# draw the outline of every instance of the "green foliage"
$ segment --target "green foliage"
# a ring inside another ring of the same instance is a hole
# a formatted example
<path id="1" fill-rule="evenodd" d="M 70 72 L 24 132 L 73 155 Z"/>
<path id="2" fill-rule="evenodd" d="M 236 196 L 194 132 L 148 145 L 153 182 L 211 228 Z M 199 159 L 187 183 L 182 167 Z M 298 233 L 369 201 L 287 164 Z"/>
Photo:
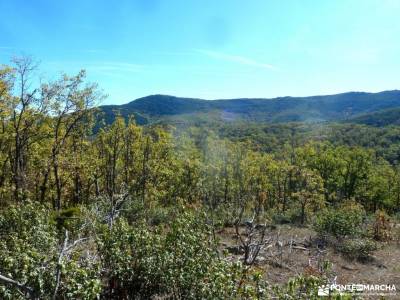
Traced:
<path id="1" fill-rule="evenodd" d="M 241 122 L 246 121 L 269 122 L 309 122 L 346 120 L 351 117 L 365 113 L 398 106 L 399 91 L 388 91 L 374 94 L 368 93 L 347 93 L 335 95 L 314 97 L 304 97 L 300 98 L 292 97 L 269 99 L 235 99 L 210 101 L 201 99 L 183 98 L 165 95 L 153 95 L 141 98 L 126 104 L 118 106 L 102 106 L 106 120 L 113 120 L 113 111 L 118 110 L 124 117 L 133 114 L 137 114 L 141 117 L 146 115 L 152 122 L 165 121 L 176 123 L 193 124 L 194 120 L 206 123 L 219 122 Z"/>
<path id="2" fill-rule="evenodd" d="M 69 298 L 92 299 L 100 294 L 99 265 L 89 257 L 83 255 L 85 249 L 79 248 L 71 248 L 59 262 L 60 252 L 59 237 L 57 226 L 52 220 L 51 210 L 43 206 L 28 202 L 23 205 L 18 205 L 9 207 L 0 213 L 1 238 L 0 243 L 0 273 L 32 289 L 34 297 L 45 298 L 51 298 L 56 287 L 56 277 L 57 269 L 61 270 L 58 295 L 64 295 Z M 13 285 L 0 285 L 0 297 L 6 299 L 17 299 L 21 298 L 21 292 Z"/>
<path id="3" fill-rule="evenodd" d="M 322 236 L 332 236 L 336 238 L 355 237 L 361 235 L 362 231 L 362 226 L 363 220 L 365 213 L 361 207 L 357 206 L 348 206 L 340 209 L 334 208 L 327 209 L 321 212 L 317 217 L 315 221 L 314 226 L 315 230 Z"/>
<path id="4" fill-rule="evenodd" d="M 364 260 L 369 258 L 373 251 L 375 251 L 377 248 L 376 242 L 370 239 L 366 238 L 349 238 L 351 239 L 346 239 L 344 240 L 338 245 L 337 249 L 342 253 L 348 257 L 353 259 L 357 259 Z"/>
<path id="5" fill-rule="evenodd" d="M 148 298 L 152 296 L 166 296 L 176 299 L 224 299 L 233 297 L 240 294 L 249 295 L 259 292 L 256 284 L 252 282 L 250 275 L 242 274 L 245 270 L 239 265 L 227 263 L 219 258 L 211 241 L 209 229 L 202 220 L 187 214 L 184 214 L 173 221 L 166 233 L 159 229 L 148 230 L 145 224 L 137 224 L 131 227 L 122 219 L 117 222 L 110 231 L 104 227 L 104 232 L 98 241 L 99 250 L 102 254 L 101 258 L 106 272 L 105 277 L 109 279 L 109 289 L 104 293 L 109 297 L 118 297 L 122 295 L 137 296 Z M 243 276 L 248 277 L 248 283 L 239 284 L 239 279 Z"/>
<path id="6" fill-rule="evenodd" d="M 77 256 L 75 259 L 62 264 L 62 284 L 60 290 L 58 294 L 66 298 L 71 299 L 91 299 L 95 298 L 99 296 L 102 290 L 102 284 L 100 276 L 100 266 L 96 262 L 92 262 L 87 259 L 80 259 Z"/>
<path id="7" fill-rule="evenodd" d="M 300 223 L 307 226 L 312 220 L 319 235 L 337 242 L 337 250 L 350 257 L 365 258 L 374 250 L 375 244 L 366 238 L 365 215 L 377 212 L 375 221 L 370 228 L 376 240 L 388 240 L 389 218 L 379 210 L 398 215 L 400 204 L 400 170 L 398 163 L 400 152 L 400 127 L 372 127 L 347 123 L 314 123 L 321 120 L 337 120 L 349 117 L 348 100 L 357 100 L 349 116 L 392 106 L 400 95 L 398 91 L 374 94 L 353 93 L 306 99 L 285 98 L 268 100 L 240 99 L 215 102 L 155 95 L 119 107 L 113 106 L 102 107 L 106 122 L 100 126 L 99 117 L 91 105 L 102 97 L 95 85 L 84 83 L 85 72 L 81 71 L 75 76 L 66 76 L 20 93 L 15 92 L 23 86 L 32 86 L 24 81 L 34 69 L 31 59 L 15 59 L 13 67 L 0 68 L 0 274 L 18 282 L 0 284 L 0 298 L 11 299 L 22 298 L 21 290 L 31 290 L 35 297 L 86 299 L 105 298 L 154 297 L 200 299 L 261 298 L 276 294 L 281 299 L 315 299 L 315 288 L 322 278 L 300 277 L 280 288 L 273 289 L 264 283 L 263 273 L 255 267 L 244 266 L 220 255 L 216 242 L 216 231 L 239 221 L 260 224 L 271 219 L 275 223 Z M 394 119 L 397 111 L 392 111 L 387 119 Z M 289 121 L 294 123 L 267 123 Z M 380 114 L 371 117 L 385 118 Z"/>
<path id="8" fill-rule="evenodd" d="M 322 286 L 322 285 L 326 284 L 326 279 L 321 277 L 309 276 L 299 276 L 290 280 L 287 284 L 282 287 L 274 287 L 273 289 L 274 295 L 273 299 L 305 299 L 316 300 L 321 298 L 318 295 L 318 287 Z"/>
<path id="9" fill-rule="evenodd" d="M 300 207 L 296 206 L 292 207 L 294 208 L 290 208 L 285 211 L 279 211 L 273 210 L 270 212 L 271 216 L 271 219 L 272 223 L 277 225 L 280 224 L 300 224 L 302 218 L 301 211 Z"/>
<path id="10" fill-rule="evenodd" d="M 335 238 L 332 242 L 336 250 L 349 258 L 364 260 L 370 257 L 373 251 L 377 250 L 377 244 L 373 240 L 369 238 L 369 233 L 364 221 L 365 217 L 365 211 L 358 205 L 354 205 L 354 203 L 350 203 L 338 209 L 328 209 L 319 214 L 315 222 L 314 227 L 320 236 L 328 240 Z"/>
<path id="11" fill-rule="evenodd" d="M 390 109 L 385 109 L 370 113 L 360 115 L 360 116 L 350 119 L 349 121 L 354 123 L 370 125 L 371 126 L 376 126 L 381 127 L 379 126 L 396 125 L 400 125 L 400 109 L 398 108 L 392 108 Z"/>
<path id="12" fill-rule="evenodd" d="M 55 229 L 49 222 L 51 218 L 49 210 L 42 206 L 35 205 L 31 203 L 26 203 L 23 205 L 15 205 L 0 213 L 0 226 L 1 230 L 0 249 L 0 273 L 10 277 L 30 287 L 36 291 L 37 295 L 45 295 L 53 290 L 54 286 L 53 282 L 55 266 L 57 246 L 57 233 Z M 0 298 L 11 299 L 18 297 L 19 293 L 16 289 L 10 286 L 2 286 L 0 290 Z"/>
<path id="13" fill-rule="evenodd" d="M 69 230 L 70 231 L 74 230 L 74 228 L 78 227 L 77 224 L 77 220 L 79 220 L 80 215 L 80 211 L 79 207 L 68 207 L 70 208 L 63 209 L 56 212 L 55 212 L 53 217 L 55 222 L 56 222 L 57 229 L 62 232 L 65 230 Z"/>

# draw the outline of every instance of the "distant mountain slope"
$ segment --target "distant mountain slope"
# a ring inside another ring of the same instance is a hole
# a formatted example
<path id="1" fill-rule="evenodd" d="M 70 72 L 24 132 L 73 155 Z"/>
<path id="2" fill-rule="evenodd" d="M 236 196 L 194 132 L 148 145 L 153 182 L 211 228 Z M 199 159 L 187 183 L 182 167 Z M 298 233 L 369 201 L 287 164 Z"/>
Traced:
<path id="1" fill-rule="evenodd" d="M 349 119 L 348 122 L 367 125 L 372 126 L 380 127 L 390 125 L 400 125 L 400 107 L 398 108 L 386 109 L 366 114 L 363 114 L 359 116 Z"/>
<path id="2" fill-rule="evenodd" d="M 114 117 L 117 110 L 124 118 L 133 115 L 139 124 L 161 121 L 178 122 L 209 121 L 227 122 L 236 121 L 269 122 L 294 122 L 338 121 L 352 119 L 358 116 L 374 113 L 387 109 L 400 108 L 400 90 L 375 93 L 353 92 L 332 95 L 304 97 L 284 97 L 269 99 L 241 99 L 207 100 L 160 95 L 153 95 L 141 98 L 123 105 L 109 105 L 100 107 L 104 114 L 106 122 L 110 122 Z"/>

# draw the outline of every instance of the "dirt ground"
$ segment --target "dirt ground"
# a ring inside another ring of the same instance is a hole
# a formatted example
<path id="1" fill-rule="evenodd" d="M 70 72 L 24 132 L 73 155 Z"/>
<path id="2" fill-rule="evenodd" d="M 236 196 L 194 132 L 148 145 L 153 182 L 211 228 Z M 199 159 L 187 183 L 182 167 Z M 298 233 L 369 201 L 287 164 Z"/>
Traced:
<path id="1" fill-rule="evenodd" d="M 267 239 L 270 239 L 264 250 L 260 251 L 258 258 L 255 263 L 259 267 L 265 270 L 265 280 L 271 284 L 283 284 L 287 282 L 289 278 L 302 274 L 310 274 L 319 275 L 325 260 L 329 261 L 331 266 L 327 274 L 331 281 L 335 279 L 337 284 L 385 284 L 395 285 L 397 289 L 397 294 L 400 300 L 400 242 L 398 238 L 386 243 L 378 243 L 378 249 L 369 260 L 361 262 L 361 261 L 346 259 L 342 254 L 336 252 L 333 246 L 319 245 L 315 232 L 310 228 L 287 225 L 278 225 L 267 229 Z M 238 260 L 243 258 L 241 251 L 236 247 L 239 243 L 235 232 L 235 228 L 229 227 L 218 232 L 221 250 L 225 249 L 229 253 L 227 259 L 232 260 Z M 240 230 L 244 232 L 246 226 L 242 226 Z"/>

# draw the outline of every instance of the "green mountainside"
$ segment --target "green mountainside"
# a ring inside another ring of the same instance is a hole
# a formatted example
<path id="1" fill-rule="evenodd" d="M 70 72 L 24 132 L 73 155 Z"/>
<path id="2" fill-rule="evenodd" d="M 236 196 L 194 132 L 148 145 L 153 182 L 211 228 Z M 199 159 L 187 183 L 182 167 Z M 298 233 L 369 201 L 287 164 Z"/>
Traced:
<path id="1" fill-rule="evenodd" d="M 391 125 L 400 125 L 400 107 L 395 107 L 397 108 L 386 109 L 375 112 L 364 114 L 353 118 L 349 120 L 350 122 L 355 123 L 362 124 L 379 127 Z"/>
<path id="2" fill-rule="evenodd" d="M 398 122 L 398 117 L 400 110 L 400 90 L 395 90 L 376 93 L 352 92 L 333 95 L 302 97 L 284 97 L 268 99 L 253 99 L 249 98 L 216 100 L 208 100 L 160 95 L 147 96 L 122 105 L 107 105 L 99 107 L 104 114 L 104 119 L 108 124 L 114 119 L 116 112 L 125 117 L 133 116 L 138 124 L 145 124 L 157 122 L 179 123 L 218 122 L 232 122 L 236 121 L 269 123 L 298 122 L 351 121 L 376 125 L 381 125 L 380 118 L 385 119 L 381 122 L 385 124 L 393 121 Z M 386 112 L 382 110 L 390 110 L 390 118 Z"/>

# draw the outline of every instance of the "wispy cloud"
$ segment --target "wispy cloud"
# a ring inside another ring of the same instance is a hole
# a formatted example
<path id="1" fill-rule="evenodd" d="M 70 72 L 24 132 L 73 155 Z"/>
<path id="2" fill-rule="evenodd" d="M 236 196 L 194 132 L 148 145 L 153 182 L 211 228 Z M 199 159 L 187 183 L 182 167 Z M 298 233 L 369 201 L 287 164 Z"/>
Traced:
<path id="1" fill-rule="evenodd" d="M 274 70 L 278 69 L 274 66 L 266 63 L 260 62 L 251 58 L 237 55 L 233 55 L 225 53 L 201 49 L 195 49 L 196 52 L 200 53 L 213 58 L 226 61 L 232 62 L 243 65 L 251 66 L 265 69 Z"/>
<path id="2" fill-rule="evenodd" d="M 92 63 L 86 64 L 86 68 L 88 69 L 102 71 L 110 71 L 129 72 L 138 72 L 143 70 L 146 66 L 144 65 L 130 63 L 120 62 L 101 62 L 97 63 Z"/>
<path id="3" fill-rule="evenodd" d="M 136 73 L 142 71 L 147 66 L 138 64 L 122 62 L 114 61 L 98 61 L 88 63 L 80 61 L 53 61 L 46 64 L 49 67 L 54 70 L 62 70 L 66 68 L 69 69 L 85 69 L 91 72 L 103 72 L 103 73 L 107 72 L 128 73 Z"/>
<path id="4" fill-rule="evenodd" d="M 118 78 L 125 78 L 133 73 L 138 73 L 142 72 L 148 68 L 148 66 L 138 64 L 119 62 L 107 62 L 103 63 L 98 63 L 88 64 L 83 67 L 90 73 L 96 73 L 104 76 Z"/>
<path id="5" fill-rule="evenodd" d="M 184 64 L 144 64 L 110 60 L 104 61 L 95 60 L 90 62 L 79 60 L 72 60 L 68 61 L 49 61 L 44 63 L 45 69 L 50 72 L 65 72 L 68 74 L 74 73 L 84 68 L 89 75 L 97 75 L 116 78 L 130 78 L 137 75 L 143 76 L 162 77 L 173 75 L 176 76 L 181 76 L 181 74 L 190 74 L 190 76 L 202 78 L 212 76 L 216 78 L 252 78 L 256 76 L 253 71 L 244 69 L 236 72 L 231 72 L 217 66 Z M 235 57 L 234 62 L 266 69 L 272 69 L 268 65 L 259 63 L 252 60 Z M 192 55 L 196 55 L 196 52 L 192 51 Z M 232 61 L 231 55 L 229 61 Z"/>

